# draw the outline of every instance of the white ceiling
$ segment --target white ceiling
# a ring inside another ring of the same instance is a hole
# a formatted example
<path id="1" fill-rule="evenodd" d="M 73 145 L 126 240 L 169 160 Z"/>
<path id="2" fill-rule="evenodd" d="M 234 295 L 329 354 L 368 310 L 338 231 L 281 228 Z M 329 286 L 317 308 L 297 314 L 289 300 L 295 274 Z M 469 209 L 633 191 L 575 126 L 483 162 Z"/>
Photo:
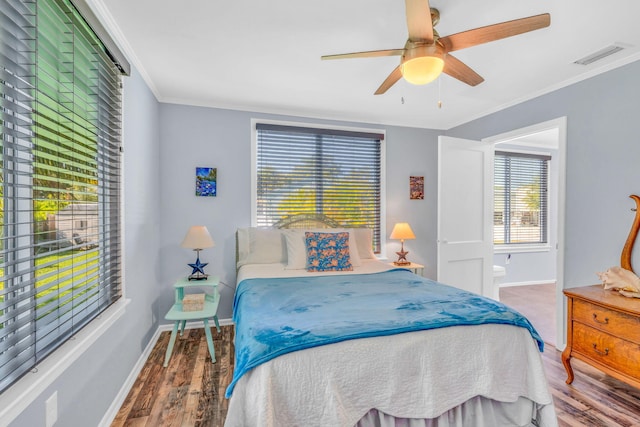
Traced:
<path id="1" fill-rule="evenodd" d="M 160 101 L 193 105 L 286 114 L 298 116 L 437 129 L 447 129 L 514 104 L 636 60 L 640 59 L 640 2 L 633 0 L 598 2 L 591 0 L 487 0 L 483 1 L 431 0 L 431 6 L 439 9 L 441 18 L 436 30 L 443 36 L 487 25 L 548 12 L 551 16 L 551 27 L 455 52 L 455 56 L 484 77 L 485 82 L 472 88 L 446 75 L 430 85 L 414 86 L 401 80 L 383 95 L 373 96 L 374 91 L 399 63 L 399 57 L 389 57 L 320 61 L 321 55 L 403 47 L 407 37 L 404 1 L 400 0 L 181 0 L 92 0 L 93 6 Z M 614 43 L 622 43 L 629 48 L 588 66 L 575 65 L 574 61 Z M 440 98 L 443 104 L 439 110 L 437 103 Z"/>

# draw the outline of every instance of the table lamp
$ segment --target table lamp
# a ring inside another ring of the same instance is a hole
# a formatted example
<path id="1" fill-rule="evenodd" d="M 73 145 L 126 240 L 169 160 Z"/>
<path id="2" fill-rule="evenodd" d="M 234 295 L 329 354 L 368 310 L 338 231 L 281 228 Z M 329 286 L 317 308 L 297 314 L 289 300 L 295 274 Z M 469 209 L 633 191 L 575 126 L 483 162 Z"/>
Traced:
<path id="1" fill-rule="evenodd" d="M 411 262 L 407 261 L 406 256 L 409 252 L 404 250 L 403 244 L 405 239 L 415 239 L 415 236 L 411 228 L 408 223 L 405 222 L 401 223 L 396 223 L 394 227 L 390 236 L 390 239 L 400 239 L 402 247 L 401 246 L 401 251 L 395 253 L 400 257 L 393 263 L 400 266 L 411 264 Z"/>
<path id="2" fill-rule="evenodd" d="M 203 268 L 209 263 L 202 263 L 199 258 L 199 254 L 202 249 L 213 247 L 215 244 L 208 231 L 207 226 L 192 226 L 188 231 L 181 245 L 183 247 L 192 249 L 197 252 L 197 258 L 195 263 L 187 264 L 192 268 L 192 272 L 188 279 L 189 280 L 202 280 L 207 279 L 208 275 L 204 273 Z"/>

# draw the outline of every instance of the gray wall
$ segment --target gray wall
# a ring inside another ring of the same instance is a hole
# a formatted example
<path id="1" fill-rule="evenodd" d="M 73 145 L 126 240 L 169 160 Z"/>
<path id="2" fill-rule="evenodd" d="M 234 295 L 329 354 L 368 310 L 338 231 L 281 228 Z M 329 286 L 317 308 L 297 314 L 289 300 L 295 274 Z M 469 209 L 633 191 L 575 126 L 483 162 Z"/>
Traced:
<path id="1" fill-rule="evenodd" d="M 628 196 L 640 193 L 640 121 L 637 116 L 640 110 L 640 62 L 635 62 L 603 74 L 449 130 L 448 135 L 474 139 L 479 139 L 561 117 L 567 116 L 565 259 L 564 286 L 568 288 L 599 283 L 595 272 L 620 264 L 620 254 L 635 214 L 629 210 L 636 206 Z M 640 258 L 637 250 L 632 257 L 637 266 Z"/>
<path id="2" fill-rule="evenodd" d="M 19 416 L 10 424 L 15 427 L 34 426 L 43 426 L 45 422 L 45 401 L 54 391 L 58 391 L 58 420 L 55 426 L 74 427 L 85 427 L 98 425 L 158 327 L 157 307 L 159 298 L 162 293 L 159 256 L 160 212 L 159 125 L 159 104 L 137 72 L 133 69 L 131 77 L 124 79 L 123 125 L 124 159 L 125 253 L 124 282 L 127 298 L 131 300 L 124 315 L 113 325 L 70 367 Z"/>
<path id="3" fill-rule="evenodd" d="M 156 316 L 163 317 L 173 301 L 171 285 L 177 278 L 191 272 L 186 264 L 194 261 L 194 253 L 179 246 L 190 225 L 206 225 L 217 246 L 201 251 L 201 260 L 210 264 L 204 269 L 207 273 L 220 276 L 225 285 L 220 287 L 221 297 L 219 318 L 231 318 L 233 294 L 235 286 L 235 232 L 237 228 L 251 226 L 251 119 L 266 119 L 283 121 L 386 129 L 386 175 L 387 237 L 396 221 L 408 221 L 418 238 L 405 242 L 405 248 L 410 251 L 409 259 L 426 265 L 425 275 L 435 277 L 435 259 L 437 132 L 428 130 L 320 120 L 170 104 L 162 104 L 160 109 L 161 137 L 161 225 L 160 248 L 162 269 L 160 302 Z M 216 197 L 196 197 L 194 191 L 196 166 L 217 167 L 218 188 Z M 411 175 L 425 176 L 426 200 L 409 200 L 409 179 Z M 395 241 L 388 244 L 387 253 L 392 260 L 400 245 Z"/>

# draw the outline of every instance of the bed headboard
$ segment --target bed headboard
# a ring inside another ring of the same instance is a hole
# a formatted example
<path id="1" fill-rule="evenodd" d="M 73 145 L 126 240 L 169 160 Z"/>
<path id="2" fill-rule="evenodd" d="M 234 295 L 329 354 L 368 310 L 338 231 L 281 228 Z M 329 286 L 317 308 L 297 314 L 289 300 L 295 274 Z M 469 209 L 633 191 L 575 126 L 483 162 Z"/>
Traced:
<path id="1" fill-rule="evenodd" d="M 323 214 L 296 214 L 285 217 L 273 225 L 274 228 L 284 229 L 301 228 L 337 228 L 341 226 L 338 222 Z"/>

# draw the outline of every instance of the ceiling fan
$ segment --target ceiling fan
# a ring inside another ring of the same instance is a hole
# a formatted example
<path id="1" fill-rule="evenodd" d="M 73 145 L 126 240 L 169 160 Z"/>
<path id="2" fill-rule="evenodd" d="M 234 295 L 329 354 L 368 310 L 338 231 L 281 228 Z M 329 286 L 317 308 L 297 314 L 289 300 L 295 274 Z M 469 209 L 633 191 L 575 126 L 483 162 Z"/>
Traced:
<path id="1" fill-rule="evenodd" d="M 439 21 L 440 15 L 438 10 L 430 7 L 428 0 L 405 0 L 407 23 L 409 36 L 404 48 L 360 52 L 321 56 L 323 60 L 336 59 L 393 56 L 401 56 L 400 64 L 391 73 L 376 91 L 375 95 L 383 94 L 402 77 L 409 82 L 415 84 L 426 84 L 434 80 L 443 72 L 471 86 L 479 85 L 484 79 L 468 66 L 449 53 L 454 51 L 540 29 L 550 25 L 550 15 L 547 13 L 500 23 L 465 31 L 441 38 L 434 27 Z"/>

